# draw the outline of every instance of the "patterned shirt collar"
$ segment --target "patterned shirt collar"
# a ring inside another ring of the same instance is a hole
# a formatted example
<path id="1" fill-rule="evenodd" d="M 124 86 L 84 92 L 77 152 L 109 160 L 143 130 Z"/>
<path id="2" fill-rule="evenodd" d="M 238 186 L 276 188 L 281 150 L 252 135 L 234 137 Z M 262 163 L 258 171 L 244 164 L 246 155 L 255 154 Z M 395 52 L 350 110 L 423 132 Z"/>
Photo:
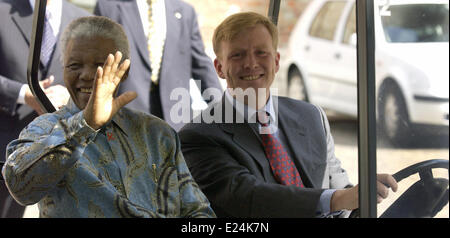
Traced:
<path id="1" fill-rule="evenodd" d="M 128 136 L 124 129 L 125 128 L 125 124 L 123 121 L 121 114 L 121 110 L 119 110 L 112 120 L 102 127 L 103 128 L 113 125 L 117 126 L 126 136 Z M 73 115 L 81 111 L 76 105 L 73 101 L 72 98 L 70 98 L 66 106 L 67 109 L 70 114 Z"/>

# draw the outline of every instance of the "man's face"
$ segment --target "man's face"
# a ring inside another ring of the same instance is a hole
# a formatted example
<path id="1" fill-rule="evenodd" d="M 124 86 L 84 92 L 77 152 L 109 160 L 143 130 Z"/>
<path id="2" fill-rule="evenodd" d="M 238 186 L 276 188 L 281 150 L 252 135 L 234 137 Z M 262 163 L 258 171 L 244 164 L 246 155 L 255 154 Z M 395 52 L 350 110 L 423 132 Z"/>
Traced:
<path id="1" fill-rule="evenodd" d="M 114 43 L 111 39 L 107 39 L 102 37 L 79 37 L 69 41 L 64 54 L 64 81 L 66 86 L 73 101 L 79 109 L 83 110 L 86 106 L 92 93 L 94 80 L 98 66 L 103 66 L 108 54 L 113 54 L 117 51 Z"/>
<path id="2" fill-rule="evenodd" d="M 215 67 L 219 77 L 226 79 L 229 88 L 235 89 L 240 88 L 244 90 L 252 87 L 257 94 L 259 88 L 265 89 L 265 94 L 264 103 L 266 102 L 269 95 L 269 90 L 276 73 L 279 69 L 280 54 L 273 48 L 271 35 L 264 25 L 259 24 L 254 27 L 242 31 L 232 41 L 222 41 L 219 56 L 214 60 Z M 257 95 L 258 98 L 264 95 Z"/>

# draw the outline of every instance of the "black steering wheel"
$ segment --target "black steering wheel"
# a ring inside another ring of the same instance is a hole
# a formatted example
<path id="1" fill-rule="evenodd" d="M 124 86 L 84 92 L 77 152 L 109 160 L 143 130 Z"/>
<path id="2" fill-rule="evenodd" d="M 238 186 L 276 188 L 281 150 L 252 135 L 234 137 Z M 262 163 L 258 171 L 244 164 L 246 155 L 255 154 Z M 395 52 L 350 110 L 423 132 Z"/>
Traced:
<path id="1" fill-rule="evenodd" d="M 407 218 L 430 217 L 434 217 L 449 201 L 448 179 L 442 178 L 434 178 L 432 172 L 432 168 L 449 168 L 449 161 L 441 159 L 434 159 L 432 160 L 424 161 L 410 166 L 398 172 L 393 175 L 394 179 L 398 182 L 418 172 L 421 179 L 409 187 L 379 218 Z M 359 217 L 359 209 L 354 209 L 350 215 L 351 218 Z"/>

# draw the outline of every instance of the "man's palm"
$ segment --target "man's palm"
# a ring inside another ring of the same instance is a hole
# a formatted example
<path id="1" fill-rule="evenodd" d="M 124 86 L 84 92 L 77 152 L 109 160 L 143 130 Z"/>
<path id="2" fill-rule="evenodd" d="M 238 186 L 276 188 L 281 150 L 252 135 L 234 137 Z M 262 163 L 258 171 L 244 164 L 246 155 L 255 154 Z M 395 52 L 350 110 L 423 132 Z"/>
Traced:
<path id="1" fill-rule="evenodd" d="M 88 103 L 84 111 L 84 116 L 86 121 L 93 129 L 97 129 L 107 123 L 117 112 L 122 107 L 136 98 L 137 94 L 134 92 L 127 92 L 114 99 L 114 93 L 119 85 L 121 80 L 121 79 L 129 67 L 130 61 L 127 59 L 119 66 L 122 56 L 121 52 L 117 52 L 114 57 L 111 53 L 107 58 L 104 67 L 98 67 L 93 87 L 93 91 Z"/>

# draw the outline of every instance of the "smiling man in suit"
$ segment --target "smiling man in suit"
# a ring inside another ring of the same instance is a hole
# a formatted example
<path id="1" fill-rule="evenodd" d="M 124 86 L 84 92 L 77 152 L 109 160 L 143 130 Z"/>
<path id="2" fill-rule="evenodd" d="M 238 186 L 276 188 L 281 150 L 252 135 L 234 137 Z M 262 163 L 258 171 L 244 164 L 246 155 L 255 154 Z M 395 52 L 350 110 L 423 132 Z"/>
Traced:
<path id="1" fill-rule="evenodd" d="M 352 187 L 345 171 L 334 154 L 334 144 L 326 116 L 321 108 L 305 102 L 272 95 L 270 87 L 279 68 L 280 55 L 277 51 L 277 28 L 268 18 L 258 14 L 248 12 L 233 15 L 227 18 L 216 28 L 213 39 L 214 50 L 217 56 L 214 63 L 218 75 L 227 80 L 228 88 L 220 101 L 206 109 L 201 118 L 183 127 L 180 132 L 183 153 L 194 178 L 210 201 L 218 217 L 324 217 L 341 215 L 342 211 L 355 209 L 358 205 L 358 186 Z M 378 195 L 379 202 L 388 195 L 388 189 L 384 184 L 388 184 L 394 191 L 398 188 L 396 182 L 391 175 L 381 174 L 378 177 Z"/>
<path id="2" fill-rule="evenodd" d="M 27 67 L 33 19 L 34 0 L 0 0 L 0 118 L 0 161 L 5 161 L 6 145 L 12 140 L 17 138 L 21 130 L 37 116 L 43 112 L 27 85 Z M 60 55 L 60 47 L 58 43 L 59 33 L 69 22 L 78 17 L 90 15 L 89 13 L 65 1 L 53 0 L 47 0 L 46 28 L 44 28 L 43 45 L 41 49 L 41 61 L 38 76 L 44 91 L 56 108 L 62 107 L 70 97 L 63 83 L 63 70 Z M 0 217 L 21 217 L 25 208 L 18 205 L 9 195 L 4 184 L 0 184 Z"/>
<path id="3" fill-rule="evenodd" d="M 167 121 L 177 132 L 184 124 L 170 117 L 170 110 L 177 104 L 177 100 L 170 100 L 170 96 L 175 88 L 189 90 L 189 83 L 190 79 L 200 80 L 202 93 L 209 88 L 216 88 L 223 91 L 220 85 L 211 60 L 205 53 L 194 8 L 185 2 L 178 0 L 99 0 L 94 10 L 94 14 L 108 17 L 122 25 L 130 38 L 131 58 L 134 63 L 130 66 L 129 79 L 120 86 L 119 92 L 136 91 L 139 97 L 126 106 L 128 107 L 150 113 Z"/>

